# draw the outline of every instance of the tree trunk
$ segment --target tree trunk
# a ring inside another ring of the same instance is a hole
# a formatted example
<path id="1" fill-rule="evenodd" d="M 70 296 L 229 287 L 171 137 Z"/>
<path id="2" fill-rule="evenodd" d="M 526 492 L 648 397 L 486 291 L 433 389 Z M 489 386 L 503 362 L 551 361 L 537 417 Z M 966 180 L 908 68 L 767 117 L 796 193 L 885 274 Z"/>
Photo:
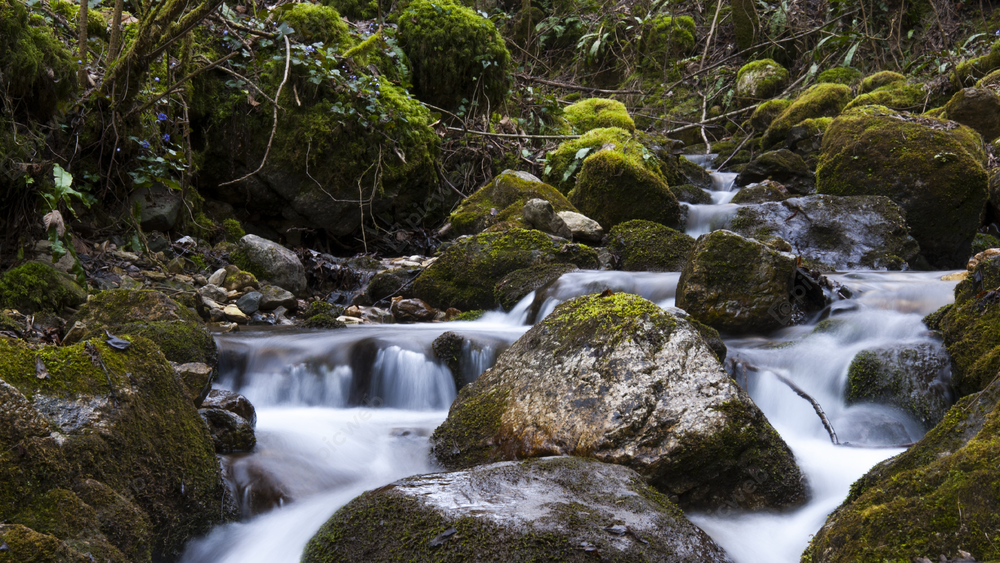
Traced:
<path id="1" fill-rule="evenodd" d="M 79 45 L 78 47 L 79 51 L 78 55 L 79 61 L 78 80 L 82 87 L 86 90 L 89 84 L 87 67 L 89 63 L 88 58 L 87 30 L 88 18 L 88 0 L 80 0 L 79 18 L 78 25 Z"/>
<path id="2" fill-rule="evenodd" d="M 122 17 L 123 5 L 124 0 L 116 0 L 113 13 L 111 28 L 111 33 L 109 43 L 108 65 L 112 64 L 117 57 L 120 48 L 121 34 L 120 30 Z"/>

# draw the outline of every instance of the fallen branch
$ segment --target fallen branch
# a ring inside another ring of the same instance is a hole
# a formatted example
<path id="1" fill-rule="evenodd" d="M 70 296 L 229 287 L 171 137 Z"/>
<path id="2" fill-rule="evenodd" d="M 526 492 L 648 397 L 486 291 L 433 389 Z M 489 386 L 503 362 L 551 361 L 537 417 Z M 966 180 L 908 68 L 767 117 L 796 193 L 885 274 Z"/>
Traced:
<path id="1" fill-rule="evenodd" d="M 450 127 L 446 127 L 450 131 L 460 132 L 489 137 L 509 138 L 561 140 L 581 138 L 581 135 L 538 135 L 516 134 L 511 134 L 495 133 L 479 131 L 462 128 Z"/>
<path id="2" fill-rule="evenodd" d="M 257 169 L 242 177 L 237 179 L 219 184 L 219 186 L 230 185 L 244 180 L 256 174 L 263 169 L 272 146 L 278 123 L 278 106 L 276 102 L 273 106 L 273 124 L 272 129 L 266 149 L 260 165 Z M 288 78 L 290 63 L 290 43 L 287 35 L 283 37 L 286 47 L 286 54 L 284 74 L 282 81 L 279 86 L 274 97 L 275 102 L 280 99 L 280 94 Z"/>
<path id="3" fill-rule="evenodd" d="M 637 90 L 609 90 L 587 87 L 547 80 L 518 73 L 513 73 L 513 75 L 521 79 L 570 90 L 589 92 L 604 94 L 640 95 L 644 92 Z"/>
<path id="4" fill-rule="evenodd" d="M 784 376 L 772 372 L 775 377 L 794 391 L 798 395 L 809 402 L 818 416 L 821 420 L 831 439 L 831 442 L 835 445 L 840 445 L 837 435 L 831 423 L 825 413 L 820 404 L 807 393 L 793 382 Z"/>
<path id="5" fill-rule="evenodd" d="M 730 155 L 718 168 L 718 170 L 722 170 L 725 166 L 742 148 L 753 135 L 754 131 L 751 128 L 751 132 L 744 137 L 744 138 Z"/>

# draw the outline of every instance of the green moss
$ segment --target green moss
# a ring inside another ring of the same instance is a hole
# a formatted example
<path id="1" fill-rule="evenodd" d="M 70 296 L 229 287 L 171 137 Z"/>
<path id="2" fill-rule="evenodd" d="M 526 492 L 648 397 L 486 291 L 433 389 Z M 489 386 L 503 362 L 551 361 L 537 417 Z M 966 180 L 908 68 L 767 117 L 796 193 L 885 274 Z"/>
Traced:
<path id="1" fill-rule="evenodd" d="M 852 96 L 851 89 L 843 84 L 816 84 L 804 92 L 790 105 L 771 122 L 762 141 L 763 147 L 770 147 L 785 141 L 788 131 L 806 119 L 837 116 L 849 102 Z"/>
<path id="2" fill-rule="evenodd" d="M 689 236 L 659 224 L 641 220 L 634 220 L 619 224 L 610 230 L 608 248 L 618 258 L 620 269 L 627 271 L 680 271 L 687 260 L 688 255 L 695 245 L 695 240 Z"/>
<path id="3" fill-rule="evenodd" d="M 947 360 L 928 356 L 934 353 L 927 345 L 899 349 L 883 348 L 862 351 L 855 355 L 848 369 L 845 399 L 848 405 L 858 403 L 875 403 L 893 406 L 907 413 L 929 430 L 940 422 L 950 403 L 948 399 L 930 388 L 933 380 L 926 380 L 937 367 L 943 367 Z"/>
<path id="4" fill-rule="evenodd" d="M 850 86 L 860 82 L 863 76 L 859 70 L 849 67 L 836 67 L 824 71 L 819 74 L 817 78 L 817 83 L 832 83 Z"/>
<path id="5" fill-rule="evenodd" d="M 995 87 L 1000 85 L 1000 70 L 994 70 L 975 83 L 975 87 L 979 88 L 984 87 Z"/>
<path id="6" fill-rule="evenodd" d="M 859 91 L 863 93 L 871 92 L 877 89 L 892 85 L 906 82 L 906 77 L 898 72 L 890 71 L 881 71 L 864 78 L 861 83 Z"/>
<path id="7" fill-rule="evenodd" d="M 400 13 L 398 35 L 400 45 L 412 64 L 414 88 L 417 98 L 450 111 L 457 110 L 464 100 L 477 101 L 482 105 L 498 106 L 507 98 L 511 83 L 508 75 L 511 59 L 503 40 L 491 21 L 470 9 L 448 0 L 414 0 Z"/>
<path id="8" fill-rule="evenodd" d="M 847 105 L 844 110 L 869 105 L 883 106 L 898 110 L 916 112 L 922 111 L 928 100 L 928 95 L 920 85 L 912 85 L 897 81 L 875 89 L 858 96 Z"/>
<path id="9" fill-rule="evenodd" d="M 564 116 L 577 133 L 583 133 L 597 128 L 616 127 L 631 132 L 635 132 L 635 125 L 633 120 L 629 115 L 624 104 L 619 101 L 599 98 L 591 98 L 579 101 L 564 108 Z"/>
<path id="10" fill-rule="evenodd" d="M 20 524 L 0 525 L 0 541 L 9 548 L 0 553 L 0 562 L 7 563 L 93 563 L 93 558 L 70 547 L 66 543 L 51 535 L 39 533 Z"/>
<path id="11" fill-rule="evenodd" d="M 659 65 L 666 59 L 671 59 L 681 57 L 691 52 L 694 48 L 696 41 L 696 26 L 693 18 L 686 16 L 673 17 L 664 13 L 653 18 L 649 23 L 650 27 L 643 36 L 643 44 L 640 48 L 644 54 L 644 59 Z"/>
<path id="12" fill-rule="evenodd" d="M 770 59 L 761 59 L 745 64 L 738 72 L 736 80 L 735 92 L 738 99 L 747 104 L 771 98 L 779 94 L 785 87 L 788 81 L 788 71 L 778 63 Z"/>
<path id="13" fill-rule="evenodd" d="M 760 132 L 766 131 L 773 121 L 787 109 L 792 104 L 791 100 L 778 99 L 765 101 L 756 108 L 750 118 L 750 123 L 754 130 Z"/>
<path id="14" fill-rule="evenodd" d="M 626 130 L 614 127 L 593 129 L 587 132 L 577 139 L 569 140 L 560 144 L 556 150 L 548 153 L 543 180 L 554 186 L 563 194 L 568 194 L 575 185 L 577 174 L 581 168 L 584 159 L 589 155 L 595 153 L 605 147 L 611 147 L 626 154 L 641 157 L 646 156 L 643 162 L 650 165 L 648 151 Z"/>
<path id="15" fill-rule="evenodd" d="M 23 313 L 43 311 L 61 312 L 64 308 L 78 305 L 86 299 L 86 293 L 70 279 L 49 266 L 34 261 L 8 271 L 0 279 L 0 307 L 16 309 Z"/>
<path id="16" fill-rule="evenodd" d="M 620 223 L 635 219 L 642 219 L 673 227 L 680 226 L 680 208 L 676 198 L 662 178 L 645 167 L 641 159 L 613 150 L 601 150 L 585 159 L 576 185 L 569 195 L 570 201 L 585 215 L 596 221 L 607 231 Z"/>
<path id="17" fill-rule="evenodd" d="M 752 204 L 768 202 L 778 202 L 783 201 L 791 196 L 787 191 L 783 191 L 772 185 L 765 185 L 749 186 L 740 190 L 733 198 L 731 202 L 738 204 Z M 751 225 L 743 224 L 736 224 L 743 218 L 737 217 L 734 220 L 734 228 L 740 231 Z"/>
<path id="18" fill-rule="evenodd" d="M 200 362 L 212 366 L 217 363 L 217 347 L 213 337 L 206 329 L 198 324 L 185 321 L 153 321 L 149 322 L 123 322 L 112 328 L 117 337 L 124 334 L 139 335 L 149 339 L 158 345 L 166 358 L 171 361 L 178 363 Z M 92 330 L 91 334 L 99 336 L 101 332 Z"/>
<path id="19" fill-rule="evenodd" d="M 451 216 L 450 221 L 455 235 L 474 234 L 500 223 L 510 222 L 520 227 L 530 228 L 524 221 L 522 215 L 524 204 L 531 199 L 543 199 L 551 203 L 555 212 L 568 211 L 578 211 L 565 196 L 550 185 L 530 180 L 512 171 L 505 171 L 464 200 Z"/>
<path id="20" fill-rule="evenodd" d="M 292 4 L 290 8 L 281 12 L 281 20 L 286 23 L 295 30 L 294 34 L 305 44 L 321 43 L 330 47 L 338 47 L 343 51 L 354 43 L 346 25 L 337 10 L 331 7 L 302 2 Z"/>
<path id="21" fill-rule="evenodd" d="M 330 314 L 321 313 L 310 316 L 304 321 L 302 326 L 306 328 L 321 329 L 337 329 L 346 328 L 347 324 L 337 319 L 337 317 Z"/>
<path id="22" fill-rule="evenodd" d="M 1000 40 L 996 40 L 992 45 L 990 51 L 986 55 L 959 63 L 955 68 L 952 78 L 953 85 L 957 88 L 966 87 L 985 77 L 991 72 L 1000 68 Z"/>
<path id="23" fill-rule="evenodd" d="M 502 460 L 491 443 L 500 432 L 501 418 L 506 408 L 510 390 L 490 389 L 481 393 L 476 390 L 476 383 L 474 382 L 461 389 L 449 412 L 448 419 L 434 431 L 432 438 L 432 450 L 435 456 L 442 464 L 451 469 L 464 468 Z"/>
<path id="24" fill-rule="evenodd" d="M 411 74 L 409 62 L 404 52 L 393 42 L 388 41 L 384 31 L 379 31 L 346 52 L 344 56 L 353 60 L 356 65 L 363 67 L 373 66 L 389 80 L 407 88 L 411 87 Z M 375 6 L 376 1 L 372 0 L 371 5 Z"/>
<path id="25" fill-rule="evenodd" d="M 246 233 L 239 221 L 231 218 L 223 221 L 222 225 L 226 241 L 234 243 L 238 242 Z"/>
<path id="26" fill-rule="evenodd" d="M 678 186 L 670 186 L 669 189 L 675 196 L 679 202 L 683 202 L 695 204 L 712 204 L 712 197 L 710 193 L 703 189 L 690 184 L 683 184 Z"/>
<path id="27" fill-rule="evenodd" d="M 376 0 L 322 0 L 321 4 L 335 9 L 343 16 L 351 20 L 366 20 L 375 18 L 378 13 L 378 5 Z"/>
<path id="28" fill-rule="evenodd" d="M 74 33 L 78 33 L 79 25 L 79 4 L 75 4 L 65 0 L 54 0 L 49 3 L 50 10 L 55 13 L 63 17 L 69 24 Z M 88 38 L 100 38 L 106 41 L 109 39 L 109 23 L 102 14 L 98 10 L 90 9 L 87 14 L 88 19 L 87 26 L 87 32 Z"/>
<path id="29" fill-rule="evenodd" d="M 480 319 L 487 311 L 479 309 L 481 310 L 475 310 L 463 312 L 456 316 L 451 319 L 453 321 L 475 321 Z"/>
<path id="30" fill-rule="evenodd" d="M 954 366 L 952 385 L 961 397 L 984 389 L 1000 372 L 1000 313 L 995 306 L 991 306 L 982 299 L 972 297 L 963 303 L 954 305 L 940 318 L 938 326 L 943 334 L 945 344 Z"/>

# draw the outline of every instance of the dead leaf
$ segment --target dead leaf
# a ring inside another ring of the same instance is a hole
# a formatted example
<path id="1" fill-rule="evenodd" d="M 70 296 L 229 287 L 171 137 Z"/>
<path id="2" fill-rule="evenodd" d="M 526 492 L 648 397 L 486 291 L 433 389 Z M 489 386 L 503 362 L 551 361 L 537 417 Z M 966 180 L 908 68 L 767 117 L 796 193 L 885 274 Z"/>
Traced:
<path id="1" fill-rule="evenodd" d="M 64 220 L 61 214 L 58 210 L 53 210 L 45 215 L 43 218 L 43 224 L 47 232 L 54 228 L 56 229 L 56 233 L 60 238 L 64 236 L 66 231 Z"/>
<path id="2" fill-rule="evenodd" d="M 49 379 L 49 373 L 45 365 L 40 356 L 36 356 L 36 377 L 39 379 Z"/>

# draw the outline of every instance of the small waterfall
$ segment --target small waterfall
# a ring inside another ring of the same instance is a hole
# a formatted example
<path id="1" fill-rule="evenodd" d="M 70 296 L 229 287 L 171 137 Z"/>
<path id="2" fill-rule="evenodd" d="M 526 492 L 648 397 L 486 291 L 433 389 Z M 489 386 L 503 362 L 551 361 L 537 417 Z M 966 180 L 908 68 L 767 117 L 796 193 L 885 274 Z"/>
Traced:
<path id="1" fill-rule="evenodd" d="M 372 396 L 382 401 L 385 405 L 408 410 L 446 410 L 456 396 L 455 382 L 450 371 L 441 360 L 428 358 L 426 354 L 402 349 L 397 345 L 378 350 L 372 370 L 371 381 Z"/>
<path id="2" fill-rule="evenodd" d="M 717 192 L 732 192 L 738 175 L 737 173 L 712 172 L 710 175 L 713 183 L 712 191 Z"/>
<path id="3" fill-rule="evenodd" d="M 715 154 L 692 154 L 690 155 L 684 155 L 684 158 L 703 168 L 709 169 L 707 168 L 714 160 L 719 155 Z"/>
<path id="4" fill-rule="evenodd" d="M 704 234 L 723 228 L 739 209 L 739 205 L 728 203 L 718 204 L 687 204 L 688 212 L 685 233 L 696 238 Z M 728 195 L 731 200 L 730 192 L 715 192 L 722 194 L 720 201 Z"/>

